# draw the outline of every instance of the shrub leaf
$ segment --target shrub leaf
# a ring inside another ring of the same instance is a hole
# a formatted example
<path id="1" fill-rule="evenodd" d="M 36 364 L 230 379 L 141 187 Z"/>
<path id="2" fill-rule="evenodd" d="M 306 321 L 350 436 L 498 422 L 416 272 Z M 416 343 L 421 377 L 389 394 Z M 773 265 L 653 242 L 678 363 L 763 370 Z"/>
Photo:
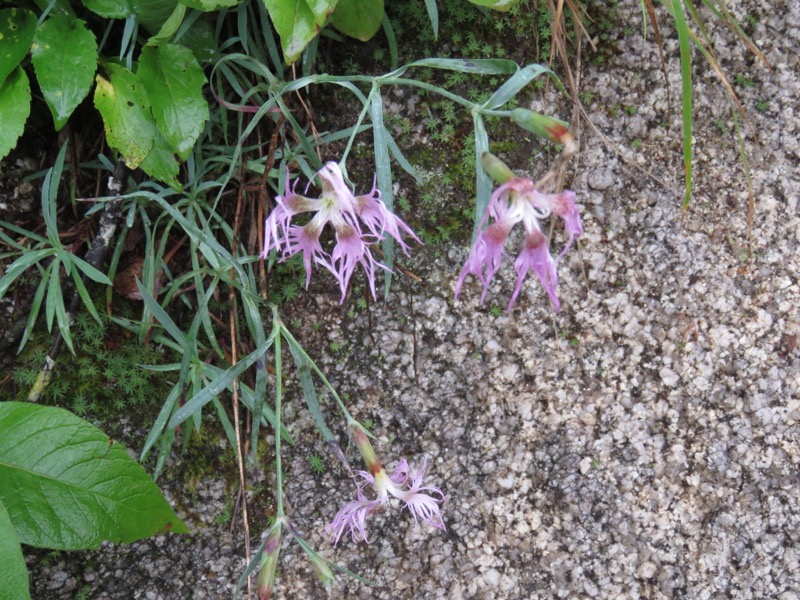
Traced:
<path id="1" fill-rule="evenodd" d="M 63 127 L 74 110 L 87 95 L 91 87 L 97 64 L 97 44 L 94 36 L 85 26 L 85 21 L 64 15 L 54 15 L 42 24 L 37 31 L 31 49 L 32 59 L 37 79 L 54 120 L 55 127 L 57 131 Z"/>
<path id="2" fill-rule="evenodd" d="M 88 422 L 63 409 L 21 402 L 2 402 L 0 409 L 0 501 L 5 507 L 21 542 L 33 546 L 67 550 L 95 548 L 103 541 L 128 543 L 162 532 L 188 533 L 187 527 L 175 514 L 145 470 L 129 456 L 126 450 Z"/>

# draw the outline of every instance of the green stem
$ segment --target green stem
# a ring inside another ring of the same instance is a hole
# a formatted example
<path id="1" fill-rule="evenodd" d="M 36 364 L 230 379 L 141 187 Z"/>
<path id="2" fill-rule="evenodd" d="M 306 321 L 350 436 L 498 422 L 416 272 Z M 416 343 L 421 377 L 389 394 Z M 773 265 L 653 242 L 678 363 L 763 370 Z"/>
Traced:
<path id="1" fill-rule="evenodd" d="M 282 379 L 281 344 L 281 336 L 277 335 L 274 340 L 275 368 L 275 405 L 274 410 L 277 425 L 275 439 L 275 457 L 276 479 L 276 518 L 280 519 L 284 517 L 284 510 L 282 486 L 281 443 L 281 437 L 280 433 L 281 425 Z M 273 311 L 274 319 L 278 322 L 280 327 L 285 329 L 277 313 L 277 307 L 273 307 Z"/>

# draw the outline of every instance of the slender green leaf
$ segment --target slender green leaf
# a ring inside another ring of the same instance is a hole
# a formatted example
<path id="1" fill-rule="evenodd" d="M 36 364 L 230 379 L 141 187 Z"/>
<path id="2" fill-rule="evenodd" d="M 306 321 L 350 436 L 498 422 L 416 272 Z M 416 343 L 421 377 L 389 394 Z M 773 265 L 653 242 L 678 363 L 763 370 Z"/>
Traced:
<path id="1" fill-rule="evenodd" d="M 438 11 L 437 0 L 425 0 L 425 4 L 435 39 L 438 39 L 438 28 L 439 24 Z"/>
<path id="2" fill-rule="evenodd" d="M 97 269 L 87 262 L 76 255 L 72 255 L 72 260 L 76 267 L 88 277 L 94 281 L 111 287 L 112 283 L 108 276 Z"/>
<path id="3" fill-rule="evenodd" d="M 692 158 L 693 154 L 692 145 L 692 109 L 693 103 L 692 96 L 691 49 L 688 30 L 681 0 L 672 0 L 672 9 L 679 40 L 681 59 L 682 101 L 683 131 L 683 147 L 685 178 L 685 190 L 683 202 L 684 211 L 688 206 L 690 201 L 692 188 Z"/>
<path id="4" fill-rule="evenodd" d="M 32 333 L 40 312 L 41 306 L 49 281 L 49 270 L 44 270 L 41 277 L 30 309 L 28 318 L 24 332 L 18 348 L 18 353 L 23 349 L 27 341 Z M 50 264 L 49 268 L 54 268 L 54 263 Z"/>
<path id="5" fill-rule="evenodd" d="M 91 87 L 97 65 L 97 44 L 94 36 L 86 27 L 85 21 L 64 15 L 54 15 L 45 21 L 37 30 L 31 51 L 32 59 L 38 82 L 54 120 L 55 127 L 57 131 L 63 127 L 74 110 L 87 95 Z"/>
<path id="6" fill-rule="evenodd" d="M 34 546 L 68 550 L 97 547 L 104 540 L 129 543 L 164 531 L 188 532 L 142 467 L 129 457 L 126 450 L 89 423 L 63 409 L 18 402 L 0 402 L 0 500 L 5 506 L 22 543 Z"/>
<path id="7" fill-rule="evenodd" d="M 304 354 L 295 347 L 296 341 L 292 338 L 286 338 L 297 369 L 297 373 L 300 380 L 303 391 L 303 395 L 316 426 L 325 442 L 329 442 L 335 439 L 334 435 L 327 426 L 320 405 L 319 400 L 313 380 L 308 362 Z"/>
<path id="8" fill-rule="evenodd" d="M 157 47 L 146 47 L 142 52 L 139 69 L 137 75 L 145 87 L 157 125 L 171 146 L 182 160 L 187 159 L 209 116 L 208 102 L 202 96 L 202 89 L 207 80 L 192 51 L 183 46 L 172 44 L 163 44 Z"/>
<path id="9" fill-rule="evenodd" d="M 40 243 L 46 244 L 49 240 L 35 233 L 7 221 L 0 220 L 0 227 L 17 233 L 24 237 L 25 237 Z M 15 247 L 21 250 L 28 251 L 27 246 L 22 246 L 4 235 L 3 238 L 9 246 Z"/>
<path id="10" fill-rule="evenodd" d="M 520 2 L 520 0 L 469 0 L 471 3 L 489 8 L 501 12 L 507 12 L 510 10 Z"/>
<path id="11" fill-rule="evenodd" d="M 483 107 L 490 109 L 496 109 L 502 106 L 512 99 L 517 93 L 532 81 L 543 74 L 552 74 L 551 70 L 545 66 L 537 64 L 530 64 L 518 71 L 501 86 L 489 99 Z"/>
<path id="12" fill-rule="evenodd" d="M 94 97 L 94 104 L 103 117 L 107 140 L 110 146 L 122 153 L 129 168 L 135 169 L 145 160 L 152 149 L 156 138 L 156 128 L 151 113 L 150 106 L 144 86 L 134 74 L 123 66 L 110 63 L 105 68 L 109 75 L 109 80 L 99 75 L 96 78 L 97 85 Z"/>
<path id="13" fill-rule="evenodd" d="M 512 74 L 519 70 L 519 66 L 514 61 L 503 59 L 458 59 L 436 58 L 429 58 L 410 63 L 407 67 L 427 67 L 467 73 L 482 74 Z"/>
<path id="14" fill-rule="evenodd" d="M 89 10 L 102 17 L 116 19 L 124 19 L 128 17 L 132 14 L 132 9 L 129 0 L 82 0 L 82 2 Z"/>
<path id="15" fill-rule="evenodd" d="M 48 332 L 52 331 L 52 327 L 56 311 L 56 307 L 59 306 L 63 309 L 63 298 L 61 290 L 60 275 L 60 267 L 61 263 L 60 259 L 55 258 L 49 271 L 49 281 L 48 285 L 45 309 L 46 323 Z"/>
<path id="16" fill-rule="evenodd" d="M 11 8 L 0 10 L 0 51 L 0 86 L 6 79 L 19 65 L 28 52 L 34 37 L 37 20 L 33 12 L 24 9 Z"/>
<path id="17" fill-rule="evenodd" d="M 41 203 L 42 215 L 45 222 L 48 241 L 59 256 L 59 257 L 68 261 L 71 255 L 67 255 L 61 243 L 58 235 L 57 218 L 57 206 L 58 190 L 66 154 L 67 144 L 63 143 L 61 148 L 54 164 L 46 173 L 42 188 L 41 199 Z M 69 273 L 67 261 L 65 262 L 65 267 Z"/>
<path id="18" fill-rule="evenodd" d="M 210 383 L 178 409 L 169 421 L 169 427 L 174 429 L 196 413 L 200 411 L 202 407 L 231 385 L 234 380 L 263 356 L 275 338 L 271 338 L 234 365 L 225 370 L 223 374 Z"/>
<path id="19" fill-rule="evenodd" d="M 166 331 L 183 347 L 187 347 L 187 342 L 186 338 L 181 330 L 137 278 L 136 284 L 145 305 Z"/>
<path id="20" fill-rule="evenodd" d="M 384 12 L 382 23 L 389 47 L 390 55 L 390 61 L 391 69 L 394 70 L 398 69 L 399 59 L 398 45 L 394 30 L 390 20 Z"/>
<path id="21" fill-rule="evenodd" d="M 169 18 L 165 21 L 157 33 L 150 38 L 147 42 L 147 46 L 156 46 L 168 40 L 174 36 L 183 22 L 187 9 L 186 4 L 178 3 L 175 7 Z"/>
<path id="22" fill-rule="evenodd" d="M 5 600 L 25 600 L 30 598 L 27 568 L 17 533 L 4 504 L 0 501 L 0 581 L 2 581 L 2 593 L 1 597 Z"/>
<path id="23" fill-rule="evenodd" d="M 60 286 L 53 286 L 53 280 L 51 280 L 51 286 L 59 291 L 54 296 L 56 297 L 54 306 L 56 318 L 60 333 L 69 350 L 74 354 L 74 350 L 70 328 L 70 319 L 67 312 L 67 308 L 63 300 L 63 297 Z M 57 273 L 56 269 L 53 273 Z M 49 303 L 50 298 L 47 299 Z"/>
<path id="24" fill-rule="evenodd" d="M 20 67 L 10 75 L 0 87 L 0 161 L 16 146 L 17 141 L 22 134 L 30 111 L 31 96 L 29 80 L 24 70 Z"/>
<path id="25" fill-rule="evenodd" d="M 474 113 L 474 128 L 476 156 L 475 160 L 476 176 L 476 208 L 473 235 L 473 239 L 476 239 L 479 233 L 480 223 L 488 205 L 491 197 L 491 190 L 492 184 L 489 176 L 482 167 L 481 160 L 483 153 L 489 151 L 489 144 L 488 137 L 483 120 L 480 114 Z"/>
<path id="26" fill-rule="evenodd" d="M 386 139 L 388 147 L 392 155 L 398 163 L 408 174 L 414 178 L 419 185 L 423 184 L 422 178 L 418 171 L 411 165 L 405 157 L 392 136 L 387 131 L 387 135 Z"/>
<path id="27" fill-rule="evenodd" d="M 17 278 L 23 274 L 26 270 L 35 264 L 54 253 L 53 249 L 47 248 L 46 249 L 34 250 L 22 255 L 7 268 L 4 276 L 0 280 L 0 297 L 4 296 L 9 288 Z"/>
<path id="28" fill-rule="evenodd" d="M 90 314 L 98 323 L 102 323 L 99 315 L 94 305 L 94 303 L 86 288 L 81 276 L 75 269 L 72 274 L 73 279 L 76 289 L 86 308 Z"/>
<path id="29" fill-rule="evenodd" d="M 390 212 L 393 208 L 393 192 L 391 166 L 387 138 L 390 137 L 384 126 L 382 99 L 379 89 L 375 88 L 371 94 L 370 115 L 373 125 L 373 138 L 378 189 L 381 193 L 381 198 Z M 384 256 L 383 262 L 387 268 L 384 274 L 384 296 L 388 297 L 391 284 L 394 249 L 394 239 L 390 236 L 386 236 L 381 243 Z"/>
<path id="30" fill-rule="evenodd" d="M 174 410 L 183 389 L 183 385 L 179 382 L 178 384 L 174 385 L 163 405 L 150 431 L 140 454 L 140 461 L 144 461 L 150 451 L 162 434 L 169 418 Z M 153 371 L 157 368 L 151 368 Z"/>
<path id="31" fill-rule="evenodd" d="M 346 35 L 362 41 L 368 41 L 375 35 L 380 28 L 384 15 L 384 0 L 339 0 L 331 21 L 335 28 Z"/>

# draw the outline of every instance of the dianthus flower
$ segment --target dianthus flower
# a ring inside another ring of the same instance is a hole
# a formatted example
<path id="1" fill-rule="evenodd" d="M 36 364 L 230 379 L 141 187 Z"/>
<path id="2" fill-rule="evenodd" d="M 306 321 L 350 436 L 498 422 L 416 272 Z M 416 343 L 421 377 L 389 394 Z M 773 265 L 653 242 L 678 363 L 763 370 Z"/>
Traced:
<path id="1" fill-rule="evenodd" d="M 400 461 L 390 476 L 377 458 L 366 434 L 357 424 L 351 423 L 352 437 L 362 456 L 369 471 L 358 471 L 355 476 L 357 492 L 357 498 L 344 506 L 326 528 L 332 543 L 336 545 L 345 531 L 349 531 L 352 539 L 356 542 L 360 538 L 368 542 L 366 531 L 366 519 L 372 512 L 390 503 L 391 496 L 401 500 L 412 515 L 417 527 L 420 520 L 442 530 L 446 529 L 441 514 L 439 505 L 445 503 L 446 497 L 438 487 L 422 485 L 427 461 L 425 460 L 419 470 L 413 472 L 405 458 Z M 375 499 L 369 499 L 363 491 L 368 487 L 372 487 L 376 495 Z"/>
<path id="2" fill-rule="evenodd" d="M 560 311 L 560 303 L 556 294 L 557 278 L 556 263 L 569 249 L 576 238 L 582 234 L 583 228 L 575 202 L 575 192 L 567 191 L 556 194 L 545 194 L 537 191 L 531 179 L 514 177 L 498 187 L 493 193 L 480 225 L 483 230 L 471 250 L 457 282 L 455 292 L 456 299 L 467 275 L 475 275 L 483 285 L 481 299 L 483 303 L 492 278 L 499 268 L 505 252 L 505 243 L 513 227 L 521 221 L 525 230 L 525 242 L 514 263 L 514 267 L 517 274 L 517 283 L 508 305 L 508 311 L 513 307 L 529 270 L 533 269 L 549 297 L 555 312 Z M 539 220 L 547 217 L 552 213 L 560 216 L 564 221 L 569 241 L 556 259 L 552 256 L 549 249 L 549 241 L 542 231 Z M 492 223 L 485 226 L 491 217 Z"/>
<path id="3" fill-rule="evenodd" d="M 271 250 L 277 250 L 281 262 L 298 253 L 302 253 L 306 272 L 306 289 L 310 282 L 313 262 L 328 269 L 339 282 L 343 302 L 351 276 L 360 263 L 366 274 L 373 297 L 375 297 L 375 268 L 389 269 L 373 258 L 369 246 L 390 236 L 396 240 L 404 252 L 408 254 L 408 245 L 403 241 L 401 232 L 405 232 L 418 242 L 417 237 L 405 223 L 388 210 L 375 184 L 368 194 L 355 196 L 345 183 L 339 164 L 328 162 L 316 174 L 322 190 L 320 198 L 309 198 L 296 192 L 296 182 L 292 187 L 288 182 L 286 195 L 276 197 L 277 205 L 266 220 L 264 247 L 261 257 L 266 258 Z M 320 237 L 327 223 L 332 225 L 337 242 L 330 253 L 323 248 Z M 309 222 L 301 226 L 292 223 L 294 217 L 302 213 L 314 213 Z"/>

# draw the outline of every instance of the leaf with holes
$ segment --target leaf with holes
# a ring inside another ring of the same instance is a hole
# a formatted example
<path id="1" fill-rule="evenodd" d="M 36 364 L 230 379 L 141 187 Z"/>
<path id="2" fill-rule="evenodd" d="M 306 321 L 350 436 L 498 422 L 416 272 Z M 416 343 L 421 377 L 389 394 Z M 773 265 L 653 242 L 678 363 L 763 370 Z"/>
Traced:
<path id="1" fill-rule="evenodd" d="M 191 51 L 183 46 L 172 44 L 163 44 L 156 47 L 146 47 L 142 52 L 137 76 L 145 87 L 157 125 L 167 141 L 182 160 L 187 159 L 209 116 L 208 102 L 202 96 L 202 88 L 206 81 L 205 75 Z"/>
<path id="2" fill-rule="evenodd" d="M 16 145 L 17 141 L 24 131 L 24 127 L 30 112 L 31 94 L 29 80 L 21 66 L 0 86 L 0 159 L 4 158 Z"/>
<path id="3" fill-rule="evenodd" d="M 20 542 L 32 546 L 66 550 L 96 548 L 103 541 L 128 543 L 163 532 L 189 533 L 187 527 L 175 514 L 151 478 L 120 444 L 116 443 L 91 424 L 63 409 L 22 402 L 1 402 L 0 407 L 0 501 L 6 509 Z"/>
<path id="4" fill-rule="evenodd" d="M 124 67 L 110 63 L 105 66 L 109 76 L 108 80 L 98 74 L 96 79 L 97 83 L 94 98 L 94 104 L 103 117 L 108 145 L 122 153 L 129 168 L 136 169 L 150 153 L 154 145 L 157 131 L 154 123 L 146 91 L 136 75 Z"/>
<path id="5" fill-rule="evenodd" d="M 0 10 L 0 40 L 2 44 L 0 51 L 0 85 L 4 82 L 11 72 L 15 70 L 27 53 L 31 46 L 36 28 L 36 17 L 31 11 L 12 8 Z"/>
<path id="6" fill-rule="evenodd" d="M 182 186 L 177 179 L 180 167 L 173 153 L 173 150 L 160 131 L 157 131 L 153 147 L 148 155 L 140 166 L 147 174 L 167 184 L 176 191 L 182 191 Z"/>
<path id="7" fill-rule="evenodd" d="M 38 82 L 54 120 L 56 130 L 61 130 L 74 110 L 87 95 L 91 87 L 97 65 L 97 46 L 94 35 L 85 27 L 85 21 L 64 15 L 55 15 L 46 20 L 37 30 L 31 50 L 32 59 Z"/>

